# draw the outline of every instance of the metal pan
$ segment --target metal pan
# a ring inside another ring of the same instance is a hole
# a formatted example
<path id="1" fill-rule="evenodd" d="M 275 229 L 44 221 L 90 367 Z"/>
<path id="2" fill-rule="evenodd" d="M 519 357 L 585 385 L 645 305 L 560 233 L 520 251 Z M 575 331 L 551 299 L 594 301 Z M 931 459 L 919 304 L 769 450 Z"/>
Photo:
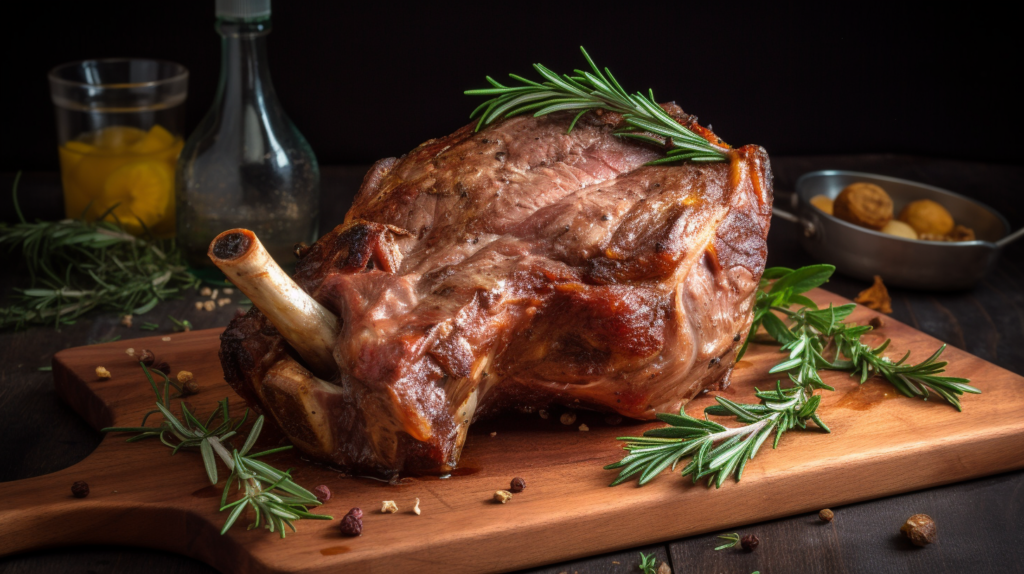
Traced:
<path id="1" fill-rule="evenodd" d="M 888 285 L 925 290 L 954 290 L 970 288 L 983 278 L 997 260 L 1001 248 L 1024 235 L 1024 228 L 1011 234 L 1008 222 L 997 212 L 984 204 L 944 189 L 896 178 L 867 173 L 837 170 L 825 170 L 805 174 L 798 179 L 789 211 L 773 206 L 773 215 L 799 224 L 803 231 L 801 242 L 805 250 L 817 260 L 835 265 L 840 273 L 870 281 L 874 275 L 880 275 Z M 947 208 L 957 222 L 973 229 L 978 240 L 966 242 L 937 242 L 905 239 L 858 226 L 831 216 L 811 205 L 810 199 L 818 195 L 824 195 L 834 200 L 845 187 L 857 181 L 878 184 L 892 197 L 896 214 L 908 203 L 920 199 L 932 199 Z"/>

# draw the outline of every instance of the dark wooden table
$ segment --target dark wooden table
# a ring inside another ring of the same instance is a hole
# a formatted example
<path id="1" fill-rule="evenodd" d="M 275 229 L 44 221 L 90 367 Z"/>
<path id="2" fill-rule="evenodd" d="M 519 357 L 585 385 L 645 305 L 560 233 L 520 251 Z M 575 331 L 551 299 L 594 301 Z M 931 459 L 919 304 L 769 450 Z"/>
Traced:
<path id="1" fill-rule="evenodd" d="M 537 569 L 536 573 L 637 573 L 640 551 L 668 562 L 674 572 L 728 573 L 845 572 L 1024 572 L 1024 472 L 1015 472 L 834 509 L 835 521 L 824 525 L 812 513 L 739 528 L 740 534 L 755 533 L 762 541 L 756 552 L 712 551 L 717 541 L 714 533 Z M 55 333 L 50 327 L 0 333 L 0 482 L 33 477 L 68 467 L 88 455 L 102 438 L 54 395 L 50 373 L 39 371 L 57 350 L 119 336 L 125 340 L 151 333 L 120 326 L 116 315 L 98 315 Z M 917 292 L 891 289 L 895 318 L 1018 374 L 1024 371 L 1024 241 L 1008 247 L 992 275 L 972 291 L 952 293 Z M 790 190 L 799 174 L 818 169 L 852 169 L 902 177 L 954 190 L 988 203 L 1006 216 L 1014 229 L 1024 226 L 1024 167 L 897 156 L 775 157 L 776 190 Z M 114 547 L 77 547 L 41 551 L 0 559 L 0 574 L 47 572 L 113 573 L 118 572 L 176 573 L 211 572 L 212 568 L 189 558 L 145 549 Z M 339 222 L 366 169 L 362 167 L 324 168 L 322 231 Z M 60 183 L 55 174 L 27 174 L 22 183 L 22 206 L 29 217 L 61 218 Z M 194 310 L 194 293 L 183 300 L 164 303 L 135 321 L 153 321 L 170 331 L 169 315 L 190 320 L 197 329 L 225 325 L 237 307 L 234 303 L 210 312 Z M 795 266 L 811 262 L 796 243 L 796 226 L 776 219 L 771 230 L 769 264 Z M 939 542 L 923 550 L 908 545 L 897 533 L 902 522 L 913 513 L 929 513 L 939 524 Z M 849 298 L 868 285 L 860 281 L 837 276 L 826 288 Z M 0 289 L 25 283 L 13 260 L 4 260 Z M 14 214 L 4 191 L 0 219 L 11 221 Z M 0 177 L 0 190 L 10 189 L 11 174 Z M 793 496 L 800 496 L 800 484 L 793 484 Z"/>

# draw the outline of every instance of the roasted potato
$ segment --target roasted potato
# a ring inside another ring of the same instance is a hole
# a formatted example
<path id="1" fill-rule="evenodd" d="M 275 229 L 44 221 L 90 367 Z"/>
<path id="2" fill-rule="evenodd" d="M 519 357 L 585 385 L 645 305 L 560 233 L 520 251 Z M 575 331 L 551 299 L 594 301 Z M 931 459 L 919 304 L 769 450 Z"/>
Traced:
<path id="1" fill-rule="evenodd" d="M 945 236 L 950 234 L 954 229 L 955 224 L 952 215 L 940 204 L 930 199 L 922 199 L 907 204 L 900 213 L 899 220 L 909 224 L 920 235 L 932 235 Z"/>
<path id="2" fill-rule="evenodd" d="M 909 224 L 896 220 L 890 220 L 881 230 L 881 232 L 891 235 L 915 240 L 919 238 L 917 233 Z"/>
<path id="3" fill-rule="evenodd" d="M 843 190 L 835 200 L 833 204 L 833 212 L 835 216 L 848 222 L 880 231 L 893 217 L 893 201 L 881 187 L 870 183 L 858 182 L 850 185 Z"/>
<path id="4" fill-rule="evenodd" d="M 833 200 L 824 195 L 818 195 L 813 197 L 809 202 L 820 210 L 830 215 L 833 215 Z"/>

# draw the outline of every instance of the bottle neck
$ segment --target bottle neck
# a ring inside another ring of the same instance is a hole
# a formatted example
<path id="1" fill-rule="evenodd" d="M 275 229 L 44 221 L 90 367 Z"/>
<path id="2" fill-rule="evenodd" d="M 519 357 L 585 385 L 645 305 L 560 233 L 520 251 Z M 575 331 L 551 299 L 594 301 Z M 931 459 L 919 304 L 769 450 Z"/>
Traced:
<path id="1" fill-rule="evenodd" d="M 252 99 L 263 105 L 275 99 L 266 53 L 266 40 L 271 30 L 271 22 L 268 18 L 253 20 L 244 20 L 219 18 L 215 28 L 222 38 L 221 71 L 218 86 L 217 99 L 223 102 L 241 102 Z"/>

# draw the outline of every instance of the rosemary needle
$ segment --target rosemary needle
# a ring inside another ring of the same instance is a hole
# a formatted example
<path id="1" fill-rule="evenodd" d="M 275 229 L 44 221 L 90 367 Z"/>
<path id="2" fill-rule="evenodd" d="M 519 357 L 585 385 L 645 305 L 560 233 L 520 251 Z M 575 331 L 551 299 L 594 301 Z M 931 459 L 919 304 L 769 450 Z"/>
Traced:
<path id="1" fill-rule="evenodd" d="M 657 574 L 656 566 L 657 560 L 653 553 L 650 555 L 646 555 L 641 552 L 640 555 L 641 562 L 638 566 L 640 570 L 643 574 Z"/>

